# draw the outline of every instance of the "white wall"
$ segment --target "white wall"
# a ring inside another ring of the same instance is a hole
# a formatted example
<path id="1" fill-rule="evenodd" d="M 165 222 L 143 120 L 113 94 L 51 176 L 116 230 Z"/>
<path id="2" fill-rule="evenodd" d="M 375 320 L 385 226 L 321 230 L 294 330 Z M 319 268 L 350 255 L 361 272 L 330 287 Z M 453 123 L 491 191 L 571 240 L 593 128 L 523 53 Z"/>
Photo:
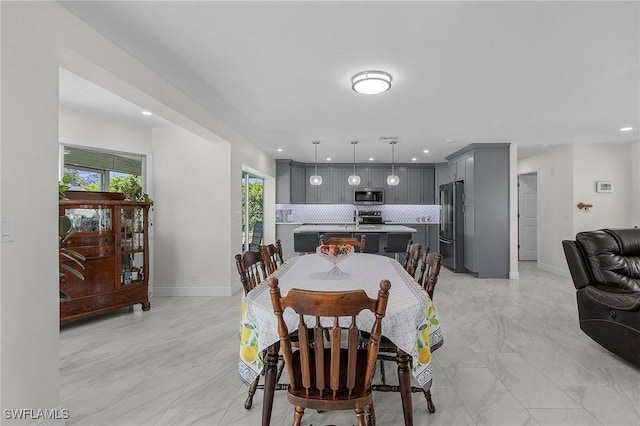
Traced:
<path id="1" fill-rule="evenodd" d="M 632 144 L 631 152 L 631 180 L 632 184 L 631 191 L 631 201 L 632 205 L 631 222 L 633 226 L 640 227 L 640 167 L 637 166 L 640 165 L 640 142 Z"/>
<path id="2" fill-rule="evenodd" d="M 230 144 L 222 140 L 216 142 L 208 141 L 181 128 L 158 128 L 153 131 L 153 146 L 155 165 L 155 193 L 154 232 L 155 246 L 154 295 L 159 296 L 210 296 L 231 295 L 232 271 L 233 263 L 229 248 L 231 244 L 231 211 L 228 202 L 231 198 Z M 240 245 L 239 237 L 236 246 Z"/>
<path id="3" fill-rule="evenodd" d="M 574 239 L 577 232 L 603 228 L 628 227 L 633 225 L 634 218 L 638 219 L 638 211 L 633 202 L 633 194 L 639 194 L 640 186 L 633 156 L 638 148 L 628 144 L 616 144 L 603 143 L 565 146 L 534 156 L 521 159 L 518 164 L 518 174 L 538 172 L 538 266 L 546 270 L 568 276 L 568 269 L 561 244 L 563 239 Z M 595 193 L 595 182 L 600 180 L 613 181 L 615 193 Z M 579 202 L 593 204 L 593 208 L 586 212 L 577 208 Z"/>
<path id="4" fill-rule="evenodd" d="M 47 17 L 56 6 L 48 4 L 1 2 L 1 110 L 0 121 L 1 215 L 3 220 L 11 219 L 12 241 L 1 243 L 0 262 L 0 346 L 1 408 L 56 408 L 59 402 L 58 330 L 59 326 L 57 235 L 58 202 L 55 187 L 58 177 L 58 149 L 57 140 L 58 118 L 58 54 L 55 37 L 51 37 L 52 27 Z M 31 424 L 31 421 L 3 421 L 3 424 Z"/>
<path id="5" fill-rule="evenodd" d="M 151 142 L 152 136 L 150 128 L 129 123 L 89 112 L 61 107 L 59 111 L 59 137 L 61 142 L 65 144 L 144 155 L 150 155 L 152 150 Z"/>
<path id="6" fill-rule="evenodd" d="M 568 271 L 561 244 L 562 239 L 572 239 L 575 235 L 573 228 L 573 210 L 575 209 L 573 193 L 573 158 L 574 154 L 572 146 L 565 146 L 534 156 L 521 159 L 518 163 L 518 174 L 538 172 L 538 266 L 542 269 L 566 275 Z"/>
<path id="7" fill-rule="evenodd" d="M 573 207 L 574 221 L 573 234 L 583 231 L 605 228 L 615 228 L 630 227 L 632 223 L 631 218 L 632 209 L 631 198 L 632 189 L 631 144 L 588 144 L 586 145 L 574 146 L 573 185 Z M 612 181 L 614 185 L 614 193 L 597 193 L 595 187 L 597 181 Z M 580 202 L 594 205 L 589 211 L 580 210 L 575 206 Z"/>
<path id="8" fill-rule="evenodd" d="M 240 225 L 231 220 L 231 212 L 238 198 L 232 191 L 240 192 L 240 180 L 230 181 L 242 172 L 234 169 L 245 162 L 266 175 L 275 177 L 275 160 L 245 139 L 126 53 L 87 26 L 54 2 L 0 2 L 0 75 L 1 79 L 0 126 L 0 210 L 3 220 L 12 219 L 13 241 L 0 244 L 0 399 L 1 408 L 56 408 L 59 403 L 59 374 L 58 341 L 59 325 L 57 235 L 57 200 L 55 184 L 58 179 L 58 71 L 61 67 L 92 81 L 136 104 L 149 109 L 212 144 L 214 150 L 227 143 L 227 148 L 216 152 L 228 178 L 220 192 L 222 196 L 215 206 L 228 221 L 218 224 L 224 230 L 219 255 L 220 262 L 228 259 L 227 269 L 222 269 L 219 282 L 226 283 L 228 295 L 238 277 L 231 277 L 232 256 L 238 249 Z M 197 205 L 198 193 L 183 185 L 190 202 Z M 154 168 L 154 179 L 163 179 L 173 171 Z M 33 422 L 16 422 L 3 420 L 3 424 L 29 424 Z M 193 169 L 206 170 L 207 164 L 199 163 Z M 180 227 L 173 227 L 175 238 L 180 237 Z M 202 240 L 199 235 L 193 235 L 192 243 Z M 158 199 L 157 214 L 162 206 Z"/>

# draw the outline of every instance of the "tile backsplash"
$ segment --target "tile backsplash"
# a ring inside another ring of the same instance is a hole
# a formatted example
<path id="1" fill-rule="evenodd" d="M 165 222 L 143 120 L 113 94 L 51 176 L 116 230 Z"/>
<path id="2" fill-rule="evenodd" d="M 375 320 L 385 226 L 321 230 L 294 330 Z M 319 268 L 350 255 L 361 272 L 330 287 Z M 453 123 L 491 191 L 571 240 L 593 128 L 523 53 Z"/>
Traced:
<path id="1" fill-rule="evenodd" d="M 304 223 L 351 223 L 354 219 L 354 210 L 365 211 L 378 210 L 382 212 L 382 217 L 384 222 L 409 223 L 421 222 L 432 223 L 439 223 L 440 211 L 440 205 L 394 205 L 390 204 L 375 206 L 359 206 L 339 204 L 276 204 L 276 210 L 291 210 L 289 222 Z"/>

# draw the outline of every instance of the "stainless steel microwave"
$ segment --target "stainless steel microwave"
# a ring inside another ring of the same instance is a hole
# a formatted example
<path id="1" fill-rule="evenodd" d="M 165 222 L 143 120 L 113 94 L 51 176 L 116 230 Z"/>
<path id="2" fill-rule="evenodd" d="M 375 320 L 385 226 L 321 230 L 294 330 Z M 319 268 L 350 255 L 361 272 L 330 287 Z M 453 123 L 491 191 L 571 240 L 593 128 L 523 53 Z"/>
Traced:
<path id="1" fill-rule="evenodd" d="M 384 204 L 384 193 L 383 189 L 375 188 L 364 188 L 362 189 L 355 189 L 354 194 L 354 204 L 375 205 Z"/>

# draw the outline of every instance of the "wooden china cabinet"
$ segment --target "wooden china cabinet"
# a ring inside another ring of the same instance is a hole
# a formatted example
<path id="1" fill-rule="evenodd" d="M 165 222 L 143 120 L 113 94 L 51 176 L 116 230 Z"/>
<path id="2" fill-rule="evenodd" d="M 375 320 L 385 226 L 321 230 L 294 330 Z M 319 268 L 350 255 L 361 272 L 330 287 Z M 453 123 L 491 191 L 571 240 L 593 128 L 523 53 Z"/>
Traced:
<path id="1" fill-rule="evenodd" d="M 148 214 L 151 203 L 126 201 L 122 193 L 67 191 L 65 200 L 59 200 L 59 214 L 69 216 L 76 232 L 67 240 L 66 247 L 85 256 L 83 275 L 85 279 L 81 280 L 68 273 L 63 277 L 60 284 L 61 288 L 72 300 L 60 303 L 60 319 L 61 323 L 141 303 L 143 312 L 150 309 L 148 293 L 149 258 L 148 225 Z"/>

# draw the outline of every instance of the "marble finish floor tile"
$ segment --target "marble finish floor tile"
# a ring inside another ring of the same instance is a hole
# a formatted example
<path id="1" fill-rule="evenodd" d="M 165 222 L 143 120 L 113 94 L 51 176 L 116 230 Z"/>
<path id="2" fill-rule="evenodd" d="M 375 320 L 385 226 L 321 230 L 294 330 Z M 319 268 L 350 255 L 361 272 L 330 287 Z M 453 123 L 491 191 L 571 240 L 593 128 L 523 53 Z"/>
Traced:
<path id="1" fill-rule="evenodd" d="M 502 425 L 536 425 L 563 426 L 586 425 L 624 426 L 640 424 L 640 369 L 620 359 L 595 343 L 579 329 L 574 287 L 570 279 L 537 269 L 534 262 L 520 262 L 520 280 L 479 279 L 442 269 L 434 297 L 444 336 L 444 345 L 433 354 L 434 380 L 432 391 L 437 412 L 428 414 L 422 394 L 412 394 L 415 426 Z M 159 425 L 251 426 L 261 424 L 262 392 L 257 391 L 252 409 L 244 410 L 247 388 L 237 377 L 238 333 L 241 293 L 228 297 L 180 297 L 152 298 L 152 310 L 126 309 L 62 326 L 60 334 L 60 404 L 71 411 L 67 425 Z M 374 399 L 379 426 L 401 426 L 403 422 L 399 393 L 375 393 Z M 352 411 L 319 413 L 308 409 L 303 425 L 355 425 Z M 271 425 L 291 425 L 293 410 L 282 390 L 275 397 Z M 397 383 L 395 367 L 387 363 L 387 376 L 390 383 Z"/>

